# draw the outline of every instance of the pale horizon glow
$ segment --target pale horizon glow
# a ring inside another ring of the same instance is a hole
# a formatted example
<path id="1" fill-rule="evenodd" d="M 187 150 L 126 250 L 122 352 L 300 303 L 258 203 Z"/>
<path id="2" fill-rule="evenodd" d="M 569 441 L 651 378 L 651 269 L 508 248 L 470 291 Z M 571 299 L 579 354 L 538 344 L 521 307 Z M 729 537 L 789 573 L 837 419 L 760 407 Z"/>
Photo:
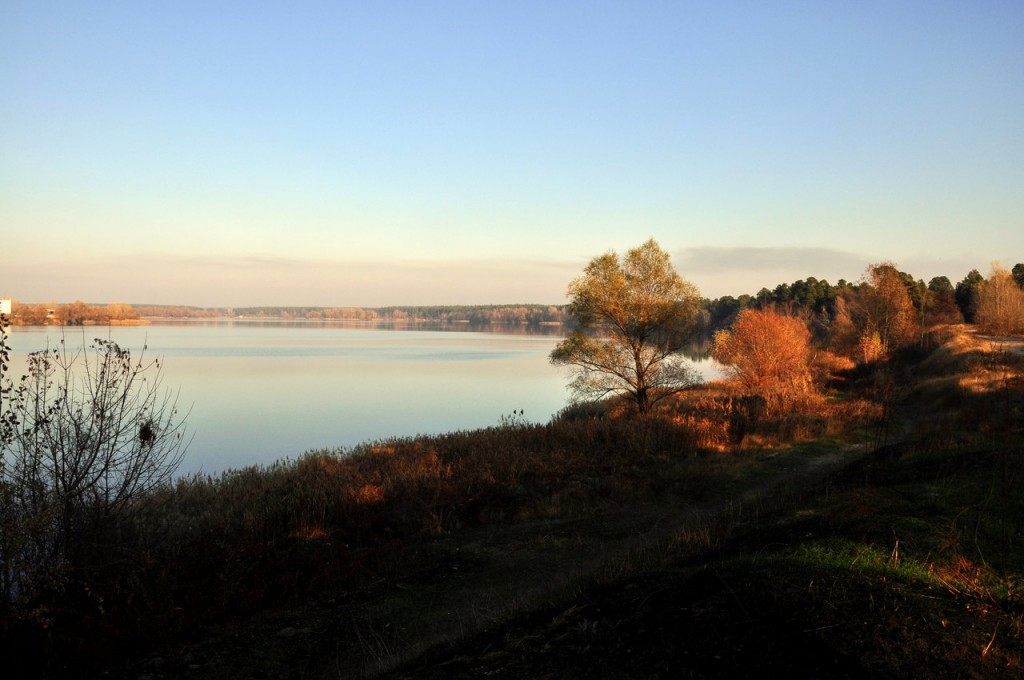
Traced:
<path id="1" fill-rule="evenodd" d="M 119 302 L 221 307 L 564 303 L 566 287 L 591 258 L 609 250 L 624 251 L 654 237 L 673 257 L 679 273 L 708 297 L 749 294 L 802 278 L 858 280 L 868 264 L 887 260 L 925 281 L 1024 261 L 1024 6 L 1018 2 L 944 3 L 543 3 L 307 3 L 269 7 L 247 3 L 37 3 L 13 0 L 0 13 L 0 295 L 24 302 Z"/>

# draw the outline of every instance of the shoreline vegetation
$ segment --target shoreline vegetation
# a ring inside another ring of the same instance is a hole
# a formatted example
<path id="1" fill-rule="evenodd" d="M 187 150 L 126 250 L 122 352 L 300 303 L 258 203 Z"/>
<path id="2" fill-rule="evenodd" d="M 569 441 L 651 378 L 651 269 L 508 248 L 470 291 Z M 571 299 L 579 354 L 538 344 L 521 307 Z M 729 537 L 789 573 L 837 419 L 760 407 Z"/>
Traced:
<path id="1" fill-rule="evenodd" d="M 243 677 L 328 678 L 474 678 L 503 671 L 510 677 L 675 677 L 680 668 L 709 677 L 738 677 L 759 669 L 790 677 L 939 677 L 1019 672 L 1024 662 L 1024 555 L 1020 550 L 1024 520 L 1024 342 L 988 337 L 964 325 L 933 328 L 923 344 L 880 361 L 836 372 L 824 395 L 769 412 L 762 400 L 737 393 L 727 382 L 709 383 L 681 393 L 646 418 L 629 417 L 621 402 L 572 405 L 544 425 L 522 423 L 514 413 L 481 430 L 370 442 L 352 449 L 312 451 L 294 460 L 177 480 L 139 497 L 121 520 L 92 535 L 73 572 L 63 574 L 56 600 L 42 592 L 19 617 L 6 612 L 1 637 L 5 662 L 19 677 L 202 678 Z"/>
<path id="2" fill-rule="evenodd" d="M 111 508 L 89 495 L 60 511 L 41 476 L 0 478 L 0 552 L 5 598 L 0 605 L 0 649 L 6 668 L 25 678 L 477 678 L 485 676 L 587 678 L 750 677 L 984 677 L 1024 670 L 1024 308 L 1024 289 L 1005 269 L 958 284 L 916 282 L 887 262 L 869 267 L 863 282 L 809 292 L 803 304 L 788 285 L 757 297 L 700 302 L 696 329 L 715 332 L 711 352 L 730 367 L 729 379 L 685 386 L 646 406 L 625 395 L 569 405 L 545 424 L 530 424 L 515 412 L 479 430 L 367 442 L 352 448 L 311 451 L 276 463 L 160 481 Z M 42 430 L 4 429 L 6 455 L 39 442 L 54 418 L 81 419 L 86 407 L 34 413 Z M 164 429 L 151 418 L 126 429 L 133 452 L 145 456 Z M 109 364 L 135 376 L 128 355 L 107 341 Z M 33 395 L 7 381 L 4 394 L 32 413 Z M 498 307 L 442 308 L 473 324 L 471 308 L 500 315 Z"/>

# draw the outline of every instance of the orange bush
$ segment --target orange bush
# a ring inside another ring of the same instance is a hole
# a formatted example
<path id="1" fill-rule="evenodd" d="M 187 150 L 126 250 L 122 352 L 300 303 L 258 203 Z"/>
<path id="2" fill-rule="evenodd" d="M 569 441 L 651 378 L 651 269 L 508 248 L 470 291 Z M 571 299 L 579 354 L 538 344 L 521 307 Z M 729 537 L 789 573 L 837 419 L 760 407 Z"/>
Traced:
<path id="1" fill-rule="evenodd" d="M 756 310 L 748 309 L 741 312 L 730 330 L 715 334 L 712 356 L 726 366 L 726 371 L 744 392 L 764 397 L 770 408 L 779 407 L 794 397 L 812 391 L 810 333 L 805 323 L 797 318 L 784 315 L 772 310 Z"/>

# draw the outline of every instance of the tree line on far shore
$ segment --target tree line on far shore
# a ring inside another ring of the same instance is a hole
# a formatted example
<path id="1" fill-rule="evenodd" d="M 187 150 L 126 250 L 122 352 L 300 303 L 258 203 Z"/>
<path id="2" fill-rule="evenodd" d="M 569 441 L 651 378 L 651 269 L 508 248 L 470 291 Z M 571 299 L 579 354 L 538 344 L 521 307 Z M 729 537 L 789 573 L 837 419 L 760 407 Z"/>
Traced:
<path id="1" fill-rule="evenodd" d="M 726 296 L 706 301 L 698 319 L 700 326 L 709 333 L 730 327 L 742 310 L 771 307 L 805 318 L 817 336 L 821 336 L 834 321 L 845 314 L 849 298 L 865 286 L 872 284 L 872 264 L 860 282 L 850 282 L 840 279 L 836 284 L 810 277 L 789 284 L 781 283 L 773 289 L 763 288 L 755 295 Z M 972 270 L 955 285 L 945 276 L 933 277 L 928 283 L 898 269 L 891 263 L 886 263 L 888 272 L 905 287 L 919 322 L 926 327 L 942 323 L 976 323 L 980 291 L 987 278 L 977 270 Z M 1024 289 L 1024 263 L 1019 263 L 1006 273 L 1019 288 Z M 1000 266 L 994 265 L 997 270 L 1004 271 Z"/>
<path id="2" fill-rule="evenodd" d="M 126 303 L 90 304 L 79 301 L 61 304 L 52 303 L 28 304 L 13 303 L 9 322 L 15 325 L 33 326 L 46 325 L 73 326 L 92 325 L 112 325 L 136 323 L 141 322 L 140 310 Z"/>
<path id="3" fill-rule="evenodd" d="M 230 310 L 235 317 L 250 318 L 270 318 L 291 320 L 388 322 L 399 323 L 458 323 L 474 325 L 536 325 L 565 323 L 567 319 L 564 306 L 533 304 L 513 304 L 509 305 L 448 305 L 426 306 L 395 306 L 375 308 L 347 307 L 262 307 L 234 308 Z"/>
<path id="4" fill-rule="evenodd" d="M 522 326 L 557 325 L 566 323 L 568 319 L 565 305 L 518 304 L 502 305 L 398 306 L 375 308 L 349 307 L 275 306 L 220 308 L 167 305 L 89 304 L 78 301 L 68 304 L 29 304 L 13 303 L 10 322 L 15 325 L 103 325 L 133 320 L 237 319 L 303 321 L 345 321 L 408 324 L 422 323 Z"/>
<path id="5" fill-rule="evenodd" d="M 425 323 L 520 326 L 569 325 L 573 324 L 567 305 L 520 304 L 363 307 L 277 306 L 219 308 L 187 306 L 115 303 L 111 304 L 92 304 L 76 301 L 71 303 L 13 304 L 10 322 L 16 325 L 98 325 L 138 323 L 148 319 L 173 319 L 177 320 L 227 318 L 309 321 L 350 321 L 404 324 Z M 763 288 L 755 294 L 702 299 L 696 322 L 703 335 L 709 337 L 719 330 L 729 328 L 743 309 L 778 308 L 807 319 L 813 333 L 820 336 L 844 313 L 843 300 L 869 281 L 869 276 L 859 282 L 840 280 L 834 284 L 813 277 L 780 284 L 773 289 Z M 941 323 L 975 323 L 979 290 L 986 278 L 977 270 L 972 270 L 955 285 L 944 275 L 926 282 L 898 269 L 894 271 L 907 290 L 919 321 L 925 326 Z M 1018 263 L 1008 272 L 1017 286 L 1024 288 L 1024 263 Z"/>

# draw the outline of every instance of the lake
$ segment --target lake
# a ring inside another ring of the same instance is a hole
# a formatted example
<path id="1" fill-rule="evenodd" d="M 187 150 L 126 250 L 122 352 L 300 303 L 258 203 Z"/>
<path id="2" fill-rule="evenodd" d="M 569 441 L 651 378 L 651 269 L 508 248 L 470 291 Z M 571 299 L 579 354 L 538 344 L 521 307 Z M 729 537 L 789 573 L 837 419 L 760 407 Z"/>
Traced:
<path id="1" fill-rule="evenodd" d="M 11 327 L 8 342 L 15 362 L 33 351 L 56 345 L 63 336 L 68 347 L 80 347 L 98 337 L 115 341 L 137 358 L 144 345 L 146 357 L 162 359 L 164 386 L 179 391 L 179 410 L 191 410 L 185 423 L 194 437 L 180 472 L 217 472 L 299 455 L 313 449 L 347 448 L 366 441 L 485 427 L 500 424 L 502 417 L 522 409 L 525 422 L 545 422 L 568 403 L 568 370 L 551 366 L 547 357 L 562 336 L 557 333 L 382 328 L 361 325 L 233 321 L 60 329 L 52 327 Z M 698 365 L 706 375 L 715 373 L 711 363 Z"/>

